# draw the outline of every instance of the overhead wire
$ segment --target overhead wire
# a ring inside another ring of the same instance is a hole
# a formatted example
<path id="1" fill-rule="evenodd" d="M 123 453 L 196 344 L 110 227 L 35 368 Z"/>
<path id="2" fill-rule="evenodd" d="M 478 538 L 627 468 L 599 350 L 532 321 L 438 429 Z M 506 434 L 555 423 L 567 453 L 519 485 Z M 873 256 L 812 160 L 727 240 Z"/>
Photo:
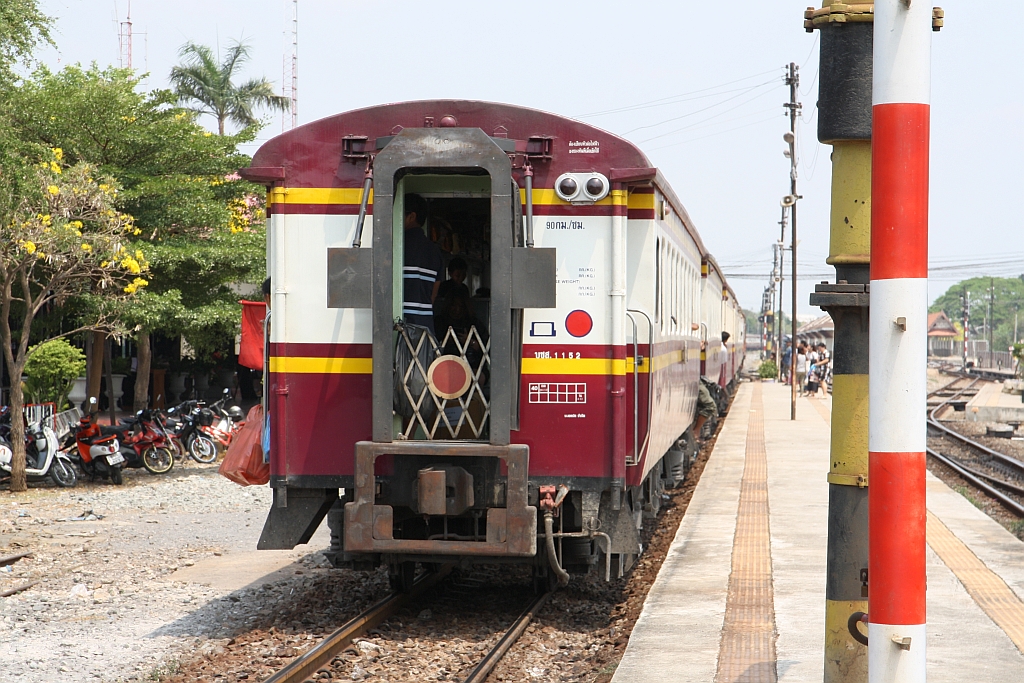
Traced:
<path id="1" fill-rule="evenodd" d="M 605 115 L 647 108 L 655 106 L 663 106 L 678 103 L 677 101 L 690 101 L 678 99 L 683 98 L 717 89 L 769 74 L 774 73 L 777 69 L 769 70 L 717 85 L 688 92 L 678 94 L 623 107 L 578 115 L 574 117 L 578 119 Z M 736 90 L 719 93 L 711 93 L 694 99 L 699 99 L 735 91 Z"/>
<path id="2" fill-rule="evenodd" d="M 775 78 L 770 81 L 767 81 L 751 87 L 733 96 L 707 106 L 700 109 L 654 123 L 638 127 L 624 133 L 624 135 L 629 135 L 637 131 L 653 128 L 705 112 L 715 108 L 765 86 L 777 82 Z M 726 113 L 757 99 L 762 96 L 771 92 L 771 90 L 767 90 L 733 107 L 715 115 L 716 116 Z M 676 131 L 672 131 L 641 141 L 643 142 L 672 134 Z"/>

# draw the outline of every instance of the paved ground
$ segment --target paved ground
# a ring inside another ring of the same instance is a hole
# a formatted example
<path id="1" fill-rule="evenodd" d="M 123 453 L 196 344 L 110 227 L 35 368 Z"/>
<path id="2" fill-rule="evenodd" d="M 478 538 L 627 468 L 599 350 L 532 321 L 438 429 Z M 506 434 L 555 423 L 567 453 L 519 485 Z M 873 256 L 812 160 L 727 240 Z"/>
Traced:
<path id="1" fill-rule="evenodd" d="M 743 473 L 747 421 L 751 408 L 752 384 L 742 387 L 687 512 L 613 679 L 616 683 L 715 680 L 725 612 L 739 497 L 739 483 Z M 824 588 L 829 430 L 827 419 L 830 403 L 799 399 L 797 422 L 789 421 L 788 387 L 764 383 L 763 396 L 768 482 L 778 681 L 821 681 L 824 638 Z M 1024 679 L 1024 657 L 1007 635 L 982 609 L 940 557 L 928 550 L 929 681 L 1008 681 Z M 993 573 L 998 575 L 1019 599 L 1024 599 L 1024 544 L 935 477 L 928 475 L 928 509 Z M 1009 607 L 1024 615 L 1024 606 L 1019 601 Z"/>

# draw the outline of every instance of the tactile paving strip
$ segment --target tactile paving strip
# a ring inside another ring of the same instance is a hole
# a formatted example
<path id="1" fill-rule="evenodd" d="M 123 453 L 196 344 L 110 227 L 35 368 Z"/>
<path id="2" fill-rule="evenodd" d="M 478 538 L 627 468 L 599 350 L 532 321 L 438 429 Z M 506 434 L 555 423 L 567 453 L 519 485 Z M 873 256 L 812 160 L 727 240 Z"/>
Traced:
<path id="1" fill-rule="evenodd" d="M 831 412 L 824 399 L 819 399 L 816 397 L 808 397 L 808 400 L 826 423 L 831 424 Z"/>
<path id="2" fill-rule="evenodd" d="M 954 574 L 979 606 L 1007 635 L 1019 650 L 1024 654 L 1024 604 L 1007 585 L 1004 580 L 990 569 L 929 510 L 927 514 L 927 542 Z"/>
<path id="3" fill-rule="evenodd" d="M 761 384 L 755 383 L 751 403 L 746 441 L 745 462 L 742 479 L 724 624 L 715 683 L 777 683 L 777 674 L 775 642 L 777 637 L 774 611 L 767 480 L 767 463 L 764 435 L 764 423 Z"/>

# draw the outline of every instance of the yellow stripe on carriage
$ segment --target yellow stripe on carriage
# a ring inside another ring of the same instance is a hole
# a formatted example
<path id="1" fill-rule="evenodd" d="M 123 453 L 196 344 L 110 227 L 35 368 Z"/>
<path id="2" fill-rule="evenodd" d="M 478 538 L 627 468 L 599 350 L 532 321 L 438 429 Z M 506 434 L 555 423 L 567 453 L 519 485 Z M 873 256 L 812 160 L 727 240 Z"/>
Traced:
<path id="1" fill-rule="evenodd" d="M 362 200 L 362 188 L 302 188 L 274 187 L 268 194 L 268 204 L 347 205 L 359 205 Z M 373 190 L 371 189 L 369 203 L 373 203 Z"/>
<path id="2" fill-rule="evenodd" d="M 576 358 L 524 358 L 522 362 L 522 375 L 625 375 L 627 363 L 625 359 Z"/>
<path id="3" fill-rule="evenodd" d="M 342 205 L 359 205 L 362 200 L 362 188 L 310 188 L 276 187 L 268 192 L 268 204 Z M 558 197 L 553 189 L 538 188 L 533 190 L 533 204 L 538 205 L 563 205 L 567 203 Z M 628 196 L 628 207 L 632 209 L 655 209 L 655 195 L 633 193 Z M 625 204 L 622 191 L 613 191 L 605 198 L 595 203 L 599 206 Z M 525 202 L 525 189 L 520 189 L 520 200 Z M 373 204 L 373 190 L 371 190 L 368 203 Z"/>
<path id="4" fill-rule="evenodd" d="M 634 358 L 618 359 L 571 358 L 524 358 L 522 362 L 522 374 L 527 375 L 615 375 L 632 374 L 634 370 Z M 653 361 L 654 372 L 656 372 L 683 361 L 683 354 L 680 349 L 656 356 Z M 651 359 L 644 357 L 637 372 L 648 373 L 651 367 Z"/>
<path id="5" fill-rule="evenodd" d="M 318 374 L 372 374 L 372 358 L 336 357 L 270 357 L 270 372 L 279 373 Z"/>

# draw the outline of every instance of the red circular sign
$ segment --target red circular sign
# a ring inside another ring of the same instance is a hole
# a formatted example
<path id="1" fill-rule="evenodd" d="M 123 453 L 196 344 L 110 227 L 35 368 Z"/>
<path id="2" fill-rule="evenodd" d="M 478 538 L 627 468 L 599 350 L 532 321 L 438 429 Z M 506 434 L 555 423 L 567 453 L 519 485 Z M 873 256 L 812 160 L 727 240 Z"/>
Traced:
<path id="1" fill-rule="evenodd" d="M 581 310 L 573 310 L 567 317 L 565 323 L 566 329 L 569 334 L 577 338 L 585 336 L 591 332 L 593 328 L 593 320 L 588 312 Z"/>
<path id="2" fill-rule="evenodd" d="M 458 398 L 467 391 L 471 383 L 472 372 L 467 362 L 460 357 L 452 355 L 445 355 L 435 360 L 428 369 L 428 383 L 432 392 L 437 396 L 448 399 Z"/>

